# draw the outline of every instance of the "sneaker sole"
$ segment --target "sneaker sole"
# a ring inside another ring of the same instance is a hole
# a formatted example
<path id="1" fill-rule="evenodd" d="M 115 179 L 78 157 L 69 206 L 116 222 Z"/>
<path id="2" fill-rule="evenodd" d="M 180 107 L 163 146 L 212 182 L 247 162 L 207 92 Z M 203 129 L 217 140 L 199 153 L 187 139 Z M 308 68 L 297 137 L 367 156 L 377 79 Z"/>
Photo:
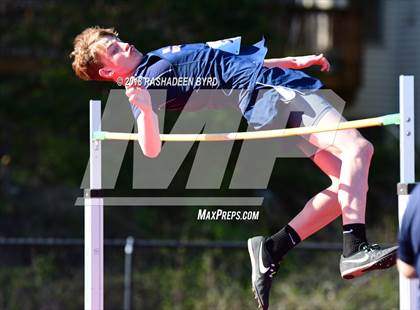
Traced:
<path id="1" fill-rule="evenodd" d="M 392 252 L 391 252 L 386 256 L 381 259 L 382 260 L 372 262 L 361 267 L 351 269 L 341 274 L 342 278 L 346 279 L 347 280 L 354 279 L 354 278 L 362 276 L 366 272 L 374 270 L 387 269 L 393 266 L 396 262 L 397 250 L 396 250 Z"/>
<path id="2" fill-rule="evenodd" d="M 256 299 L 258 303 L 258 307 L 261 309 L 267 309 L 265 308 L 264 308 L 256 289 L 254 286 L 254 270 L 256 270 L 257 266 L 254 257 L 255 257 L 253 252 L 252 243 L 251 239 L 248 239 L 247 243 L 248 247 L 248 250 L 251 262 L 252 268 L 252 277 L 251 281 L 252 285 L 252 290 L 254 294 L 254 299 Z"/>

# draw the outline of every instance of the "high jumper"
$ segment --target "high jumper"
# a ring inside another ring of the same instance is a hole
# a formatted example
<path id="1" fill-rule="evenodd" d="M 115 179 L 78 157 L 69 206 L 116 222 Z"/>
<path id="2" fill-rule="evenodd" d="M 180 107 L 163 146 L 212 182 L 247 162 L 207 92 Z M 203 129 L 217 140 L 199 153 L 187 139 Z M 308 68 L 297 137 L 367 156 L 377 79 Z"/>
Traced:
<path id="1" fill-rule="evenodd" d="M 205 43 L 185 44 L 164 47 L 143 55 L 132 45 L 121 40 L 115 30 L 111 28 L 90 27 L 86 29 L 74 39 L 73 68 L 77 76 L 85 80 L 97 80 L 112 81 L 126 86 L 126 93 L 138 126 L 138 141 L 145 156 L 153 158 L 159 155 L 162 144 L 157 114 L 158 106 L 151 98 L 148 89 L 167 88 L 166 109 L 181 110 L 185 107 L 191 94 L 201 87 L 187 85 L 177 86 L 160 83 L 132 84 L 133 78 L 137 81 L 170 79 L 175 77 L 216 79 L 218 84 L 205 85 L 206 88 L 238 90 L 237 107 L 249 124 L 257 130 L 275 129 L 284 116 L 294 111 L 303 111 L 299 116 L 288 118 L 287 128 L 326 126 L 346 121 L 343 117 L 319 91 L 323 86 L 321 81 L 304 73 L 301 69 L 319 65 L 322 71 L 329 71 L 330 64 L 323 54 L 293 57 L 266 59 L 267 48 L 264 39 L 251 46 L 240 45 L 240 38 L 235 38 Z M 248 239 L 248 247 L 252 268 L 252 287 L 260 307 L 268 310 L 271 284 L 280 262 L 286 254 L 303 240 L 307 238 L 341 215 L 343 227 L 343 251 L 339 261 L 341 275 L 345 280 L 358 277 L 371 270 L 388 268 L 395 264 L 397 246 L 385 247 L 369 243 L 365 231 L 365 215 L 369 168 L 374 149 L 371 143 L 362 136 L 358 130 L 353 128 L 334 132 L 315 132 L 308 135 L 305 141 L 319 150 L 309 158 L 330 178 L 330 185 L 307 202 L 301 211 L 274 235 L 266 237 L 259 236 Z M 267 92 L 269 96 L 257 96 L 260 91 Z M 206 105 L 193 107 L 197 109 L 206 108 Z"/>

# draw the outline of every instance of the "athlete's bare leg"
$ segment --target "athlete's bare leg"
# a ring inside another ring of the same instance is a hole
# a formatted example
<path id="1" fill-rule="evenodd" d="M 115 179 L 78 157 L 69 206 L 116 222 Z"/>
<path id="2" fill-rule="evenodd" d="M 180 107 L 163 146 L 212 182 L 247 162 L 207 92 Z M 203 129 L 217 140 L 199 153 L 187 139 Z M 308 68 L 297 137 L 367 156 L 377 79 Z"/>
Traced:
<path id="1" fill-rule="evenodd" d="M 338 201 L 339 178 L 341 167 L 341 161 L 336 156 L 325 150 L 321 150 L 311 157 L 313 161 L 331 180 L 331 185 L 308 201 L 300 213 L 293 218 L 288 224 L 298 233 L 302 241 L 338 217 L 341 213 L 341 207 Z"/>

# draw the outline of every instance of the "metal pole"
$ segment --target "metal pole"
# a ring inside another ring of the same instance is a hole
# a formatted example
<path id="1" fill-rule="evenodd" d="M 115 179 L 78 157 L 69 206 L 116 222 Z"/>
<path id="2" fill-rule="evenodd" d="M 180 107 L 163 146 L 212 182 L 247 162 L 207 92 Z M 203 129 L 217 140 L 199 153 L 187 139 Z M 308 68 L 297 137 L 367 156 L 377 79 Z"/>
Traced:
<path id="1" fill-rule="evenodd" d="M 85 254 L 85 285 L 84 289 L 85 305 L 85 310 L 101 310 L 104 308 L 103 303 L 103 214 L 103 198 L 94 198 L 86 197 L 84 209 L 85 220 L 84 224 L 85 236 L 85 242 L 84 246 Z M 90 100 L 90 135 L 89 139 L 90 143 L 90 189 L 101 189 L 102 185 L 101 178 L 102 178 L 101 159 L 101 141 L 91 139 L 95 131 L 101 130 L 101 101 Z"/>
<path id="2" fill-rule="evenodd" d="M 407 76 L 401 75 L 399 79 L 400 86 L 399 91 L 399 99 L 401 120 L 400 121 L 400 184 L 408 185 L 415 182 L 415 162 L 414 115 L 414 76 Z M 412 310 L 419 309 L 418 300 L 418 280 L 410 280 L 399 274 L 400 286 L 400 310 Z M 404 194 L 399 193 L 398 198 L 399 225 L 401 225 L 403 215 L 406 209 L 410 194 L 407 190 Z"/>
<path id="3" fill-rule="evenodd" d="M 130 236 L 126 240 L 125 249 L 124 247 L 125 257 L 124 282 L 124 305 L 123 309 L 126 310 L 131 310 L 132 294 L 131 292 L 132 288 L 132 255 L 134 247 L 134 238 Z"/>

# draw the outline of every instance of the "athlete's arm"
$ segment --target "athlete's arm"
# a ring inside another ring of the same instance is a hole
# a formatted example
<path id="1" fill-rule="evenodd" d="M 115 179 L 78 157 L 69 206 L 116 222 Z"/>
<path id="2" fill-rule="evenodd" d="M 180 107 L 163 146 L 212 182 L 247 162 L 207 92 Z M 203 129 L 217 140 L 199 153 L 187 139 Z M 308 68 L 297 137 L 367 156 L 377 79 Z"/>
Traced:
<path id="1" fill-rule="evenodd" d="M 405 277 L 410 278 L 414 278 L 418 277 L 416 273 L 416 271 L 414 267 L 410 265 L 399 259 L 397 259 L 397 267 L 400 273 L 404 275 Z"/>
<path id="2" fill-rule="evenodd" d="M 301 69 L 316 65 L 321 66 L 321 71 L 330 71 L 330 65 L 327 59 L 321 54 L 318 55 L 312 55 L 292 57 L 265 59 L 263 65 L 268 68 L 278 67 L 282 68 L 295 69 Z"/>
<path id="3" fill-rule="evenodd" d="M 158 118 L 152 107 L 151 98 L 149 92 L 145 89 L 132 87 L 126 89 L 126 94 L 131 104 L 135 105 L 141 112 L 137 118 L 138 133 L 139 133 L 138 141 L 145 156 L 152 158 L 156 158 L 159 154 L 161 149 L 161 144 Z"/>

